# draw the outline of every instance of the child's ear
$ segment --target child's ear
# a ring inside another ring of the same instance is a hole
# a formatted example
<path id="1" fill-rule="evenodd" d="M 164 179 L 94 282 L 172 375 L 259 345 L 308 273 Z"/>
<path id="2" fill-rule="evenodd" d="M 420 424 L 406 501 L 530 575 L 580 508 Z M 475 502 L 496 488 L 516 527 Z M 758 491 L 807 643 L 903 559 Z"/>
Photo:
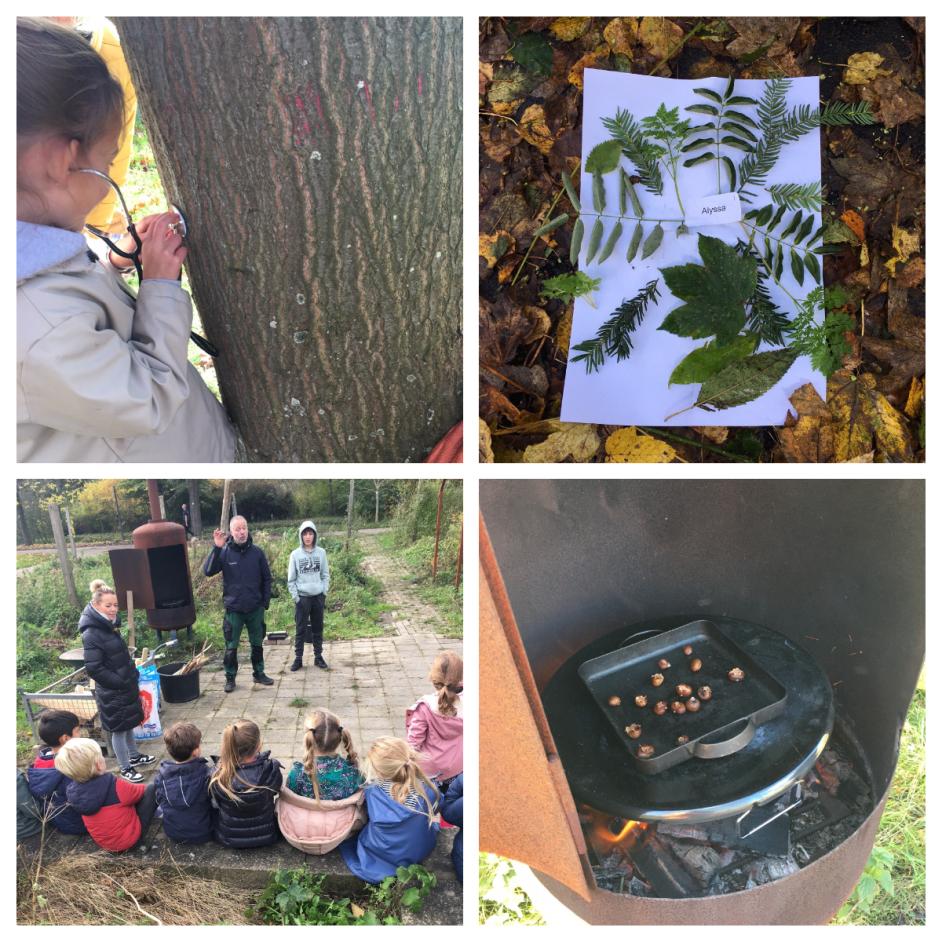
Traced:
<path id="1" fill-rule="evenodd" d="M 58 746 L 62 746 L 68 741 L 72 738 L 69 734 L 64 734 L 59 737 Z"/>
<path id="2" fill-rule="evenodd" d="M 81 151 L 81 143 L 74 139 L 69 140 L 58 136 L 50 136 L 43 144 L 43 153 L 46 172 L 52 181 L 57 184 L 65 184 L 73 171 L 81 166 L 79 159 Z"/>

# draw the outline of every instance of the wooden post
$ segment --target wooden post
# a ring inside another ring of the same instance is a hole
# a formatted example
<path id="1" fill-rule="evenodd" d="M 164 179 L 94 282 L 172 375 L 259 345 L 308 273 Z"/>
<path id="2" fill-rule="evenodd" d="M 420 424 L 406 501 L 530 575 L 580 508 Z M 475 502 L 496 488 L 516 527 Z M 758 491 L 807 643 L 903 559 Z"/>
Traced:
<path id="1" fill-rule="evenodd" d="M 232 479 L 224 479 L 224 486 L 221 513 L 219 529 L 225 533 L 228 533 L 228 527 L 229 519 L 228 515 L 231 499 Z"/>
<path id="2" fill-rule="evenodd" d="M 116 530 L 120 534 L 123 529 L 123 522 L 121 518 L 120 507 L 116 487 L 114 484 L 112 487 L 112 492 L 115 510 Z"/>
<path id="3" fill-rule="evenodd" d="M 69 600 L 72 605 L 78 607 L 80 604 L 76 590 L 71 563 L 68 553 L 60 512 L 59 504 L 49 503 L 49 514 L 60 564 Z"/>
<path id="4" fill-rule="evenodd" d="M 130 589 L 127 593 L 127 610 L 128 632 L 128 646 L 132 651 L 136 646 L 136 637 L 134 619 L 134 610 L 133 593 Z"/>
<path id="5" fill-rule="evenodd" d="M 167 520 L 166 506 L 164 494 L 159 494 L 159 504 L 161 516 L 161 520 Z"/>
<path id="6" fill-rule="evenodd" d="M 191 522 L 191 530 L 194 536 L 198 539 L 202 538 L 202 521 L 199 490 L 199 481 L 196 479 L 187 479 L 188 488 L 189 506 Z"/>
<path id="7" fill-rule="evenodd" d="M 459 586 L 461 577 L 463 554 L 463 520 L 462 520 L 456 564 L 454 583 L 454 587 L 457 592 Z"/>
<path id="8" fill-rule="evenodd" d="M 75 540 L 74 528 L 69 508 L 65 506 L 64 510 L 66 521 L 66 526 L 72 557 L 78 559 Z"/>
<path id="9" fill-rule="evenodd" d="M 436 522 L 436 527 L 434 551 L 432 565 L 432 579 L 435 580 L 437 574 L 437 570 L 442 512 L 444 487 L 446 482 L 443 480 L 440 485 L 438 496 Z"/>
<path id="10" fill-rule="evenodd" d="M 374 478 L 375 504 L 375 510 L 374 523 L 378 526 L 379 518 L 379 498 L 381 481 L 375 480 Z"/>

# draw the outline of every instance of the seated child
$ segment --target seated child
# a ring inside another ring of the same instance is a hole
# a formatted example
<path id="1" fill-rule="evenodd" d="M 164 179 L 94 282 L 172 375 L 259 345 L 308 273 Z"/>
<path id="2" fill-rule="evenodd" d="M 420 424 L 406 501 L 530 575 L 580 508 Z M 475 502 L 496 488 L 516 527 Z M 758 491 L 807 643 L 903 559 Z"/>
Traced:
<path id="1" fill-rule="evenodd" d="M 463 772 L 452 780 L 443 796 L 441 810 L 442 817 L 459 829 L 453 844 L 451 857 L 459 882 L 463 884 Z"/>
<path id="2" fill-rule="evenodd" d="M 279 833 L 275 812 L 275 799 L 282 785 L 282 767 L 280 761 L 270 758 L 270 751 L 260 752 L 261 738 L 259 727 L 251 720 L 241 719 L 227 725 L 222 737 L 221 756 L 213 758 L 216 767 L 210 780 L 209 791 L 217 811 L 214 827 L 214 840 L 228 847 L 243 848 L 264 846 L 278 841 Z"/>
<path id="3" fill-rule="evenodd" d="M 28 771 L 29 791 L 39 803 L 43 818 L 63 833 L 75 835 L 88 833 L 80 814 L 70 806 L 66 797 L 66 791 L 69 781 L 55 766 L 55 757 L 64 743 L 81 734 L 78 717 L 73 712 L 62 710 L 44 710 L 38 719 L 37 732 L 44 745 Z"/>
<path id="4" fill-rule="evenodd" d="M 463 768 L 463 660 L 457 653 L 446 651 L 436 656 L 428 676 L 436 692 L 425 695 L 405 712 L 408 744 L 423 756 L 422 769 L 430 778 L 434 778 L 443 789 Z"/>
<path id="5" fill-rule="evenodd" d="M 307 853 L 324 854 L 333 849 L 364 823 L 362 780 L 351 736 L 333 713 L 321 708 L 305 718 L 305 762 L 295 761 L 289 773 L 277 806 L 278 818 L 282 834 L 290 844 Z M 345 756 L 338 755 L 337 750 L 342 746 Z"/>
<path id="6" fill-rule="evenodd" d="M 104 759 L 98 743 L 91 739 L 73 738 L 63 744 L 55 757 L 55 768 L 70 779 L 66 792 L 67 800 L 82 817 L 89 834 L 102 849 L 114 852 L 124 851 L 134 846 L 145 833 L 156 809 L 154 784 L 135 784 L 107 772 Z"/>
<path id="7" fill-rule="evenodd" d="M 212 838 L 212 807 L 208 789 L 211 774 L 207 759 L 201 756 L 201 731 L 192 723 L 176 722 L 165 732 L 164 739 L 170 758 L 162 761 L 155 779 L 157 803 L 163 818 L 164 831 L 171 840 L 186 843 L 205 843 Z"/>
<path id="8" fill-rule="evenodd" d="M 439 794 L 435 786 L 421 770 L 420 757 L 404 740 L 392 737 L 382 737 L 374 742 L 365 762 L 367 823 L 361 832 L 340 845 L 340 850 L 346 864 L 353 874 L 367 882 L 378 883 L 388 876 L 394 875 L 397 867 L 422 862 L 434 849 L 439 826 L 436 812 Z"/>

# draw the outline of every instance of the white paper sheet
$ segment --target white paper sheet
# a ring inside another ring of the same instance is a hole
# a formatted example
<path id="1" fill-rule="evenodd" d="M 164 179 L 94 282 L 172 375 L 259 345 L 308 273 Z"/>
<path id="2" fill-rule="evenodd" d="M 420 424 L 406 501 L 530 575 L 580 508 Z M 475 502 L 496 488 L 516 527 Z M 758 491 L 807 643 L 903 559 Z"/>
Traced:
<path id="1" fill-rule="evenodd" d="M 697 246 L 699 231 L 733 244 L 749 237 L 738 223 L 691 228 L 690 235 L 675 236 L 676 223 L 665 223 L 662 247 L 642 262 L 640 250 L 631 264 L 624 260 L 635 223 L 626 221 L 622 235 L 611 256 L 600 266 L 596 260 L 586 267 L 584 246 L 579 268 L 603 283 L 594 295 L 595 309 L 582 298 L 576 299 L 561 415 L 562 421 L 619 425 L 740 426 L 782 425 L 791 406 L 788 396 L 810 381 L 824 398 L 827 382 L 805 356 L 799 357 L 780 382 L 760 398 L 740 406 L 714 412 L 695 408 L 667 420 L 668 416 L 696 401 L 699 385 L 668 385 L 668 378 L 681 360 L 705 341 L 679 337 L 658 329 L 668 313 L 681 304 L 668 290 L 658 269 L 686 263 L 701 264 Z M 728 78 L 677 80 L 589 69 L 585 70 L 582 149 L 583 161 L 595 146 L 610 137 L 601 120 L 615 115 L 619 107 L 628 111 L 638 120 L 653 114 L 662 102 L 670 109 L 680 105 L 680 116 L 705 121 L 705 116 L 683 112 L 684 106 L 707 101 L 693 93 L 693 87 L 707 87 L 723 95 Z M 643 322 L 632 334 L 633 351 L 627 361 L 608 358 L 599 371 L 587 374 L 583 362 L 571 363 L 573 346 L 591 338 L 623 300 L 630 298 L 657 276 L 661 295 L 657 305 L 649 305 Z M 820 132 L 813 131 L 784 146 L 775 169 L 768 175 L 766 184 L 820 182 Z M 715 160 L 679 171 L 678 180 L 683 203 L 727 189 L 729 182 L 724 170 L 718 189 Z M 680 218 L 670 178 L 665 172 L 663 193 L 660 197 L 636 186 L 647 218 Z M 792 78 L 787 103 L 789 109 L 802 104 L 819 105 L 819 78 Z M 796 304 L 769 278 L 769 293 L 779 308 L 793 318 Z M 759 80 L 737 80 L 734 93 L 760 99 L 766 82 Z M 619 204 L 618 173 L 605 174 L 607 212 Z M 749 186 L 756 198 L 742 206 L 744 212 L 771 202 L 765 187 Z M 580 198 L 585 207 L 592 207 L 592 175 L 582 173 Z M 816 286 L 812 276 L 806 272 L 803 287 L 789 286 L 789 291 L 800 300 Z M 737 165 L 744 154 L 726 149 Z M 631 173 L 635 172 L 623 156 L 622 166 Z M 754 115 L 754 109 L 746 106 L 743 110 Z M 607 219 L 606 236 L 613 223 Z M 758 351 L 775 348 L 763 344 Z"/>

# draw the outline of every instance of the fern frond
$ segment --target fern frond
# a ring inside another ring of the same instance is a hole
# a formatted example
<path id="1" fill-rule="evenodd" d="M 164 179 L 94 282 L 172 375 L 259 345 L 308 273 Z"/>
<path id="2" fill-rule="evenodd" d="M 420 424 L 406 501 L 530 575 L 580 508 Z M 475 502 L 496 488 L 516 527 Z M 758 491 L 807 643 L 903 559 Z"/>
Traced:
<path id="1" fill-rule="evenodd" d="M 773 134 L 775 129 L 785 117 L 787 95 L 790 85 L 790 80 L 786 78 L 777 78 L 767 81 L 760 101 L 757 110 L 760 128 L 764 137 L 769 137 Z"/>
<path id="2" fill-rule="evenodd" d="M 783 346 L 785 342 L 785 333 L 789 326 L 790 322 L 786 314 L 778 309 L 772 299 L 767 286 L 767 273 L 761 264 L 757 264 L 757 280 L 755 292 L 747 303 L 746 330 L 759 336 L 761 342 L 776 346 Z M 761 259 L 760 255 L 746 243 L 740 240 L 737 245 L 737 250 L 743 255 L 750 254 L 758 263 Z"/>
<path id="3" fill-rule="evenodd" d="M 820 124 L 827 126 L 839 126 L 851 124 L 858 124 L 862 125 L 875 123 L 876 119 L 871 110 L 869 103 L 865 102 L 850 104 L 839 101 L 826 103 L 821 113 Z"/>
<path id="4" fill-rule="evenodd" d="M 587 374 L 598 370 L 605 361 L 606 356 L 615 356 L 617 361 L 628 359 L 632 349 L 631 333 L 642 323 L 648 304 L 658 300 L 658 283 L 657 278 L 644 286 L 635 297 L 624 301 L 598 329 L 596 336 L 573 347 L 579 354 L 571 358 L 573 362 L 584 362 Z"/>
<path id="5" fill-rule="evenodd" d="M 618 109 L 615 118 L 603 118 L 603 124 L 613 138 L 620 143 L 624 156 L 631 162 L 639 176 L 642 184 L 649 192 L 659 195 L 663 193 L 663 181 L 658 162 L 664 152 L 662 148 L 647 140 L 640 125 L 630 113 L 622 109 Z"/>
<path id="6" fill-rule="evenodd" d="M 853 321 L 845 313 L 835 313 L 825 317 L 822 323 L 815 322 L 816 311 L 824 307 L 824 289 L 816 286 L 799 304 L 798 314 L 789 326 L 790 347 L 799 353 L 810 356 L 813 368 L 828 376 L 841 366 L 844 356 L 852 350 L 844 335 L 855 327 Z"/>
<path id="7" fill-rule="evenodd" d="M 813 212 L 820 210 L 822 196 L 819 182 L 812 182 L 805 184 L 773 184 L 768 187 L 768 191 L 773 203 L 786 209 L 803 209 Z"/>

